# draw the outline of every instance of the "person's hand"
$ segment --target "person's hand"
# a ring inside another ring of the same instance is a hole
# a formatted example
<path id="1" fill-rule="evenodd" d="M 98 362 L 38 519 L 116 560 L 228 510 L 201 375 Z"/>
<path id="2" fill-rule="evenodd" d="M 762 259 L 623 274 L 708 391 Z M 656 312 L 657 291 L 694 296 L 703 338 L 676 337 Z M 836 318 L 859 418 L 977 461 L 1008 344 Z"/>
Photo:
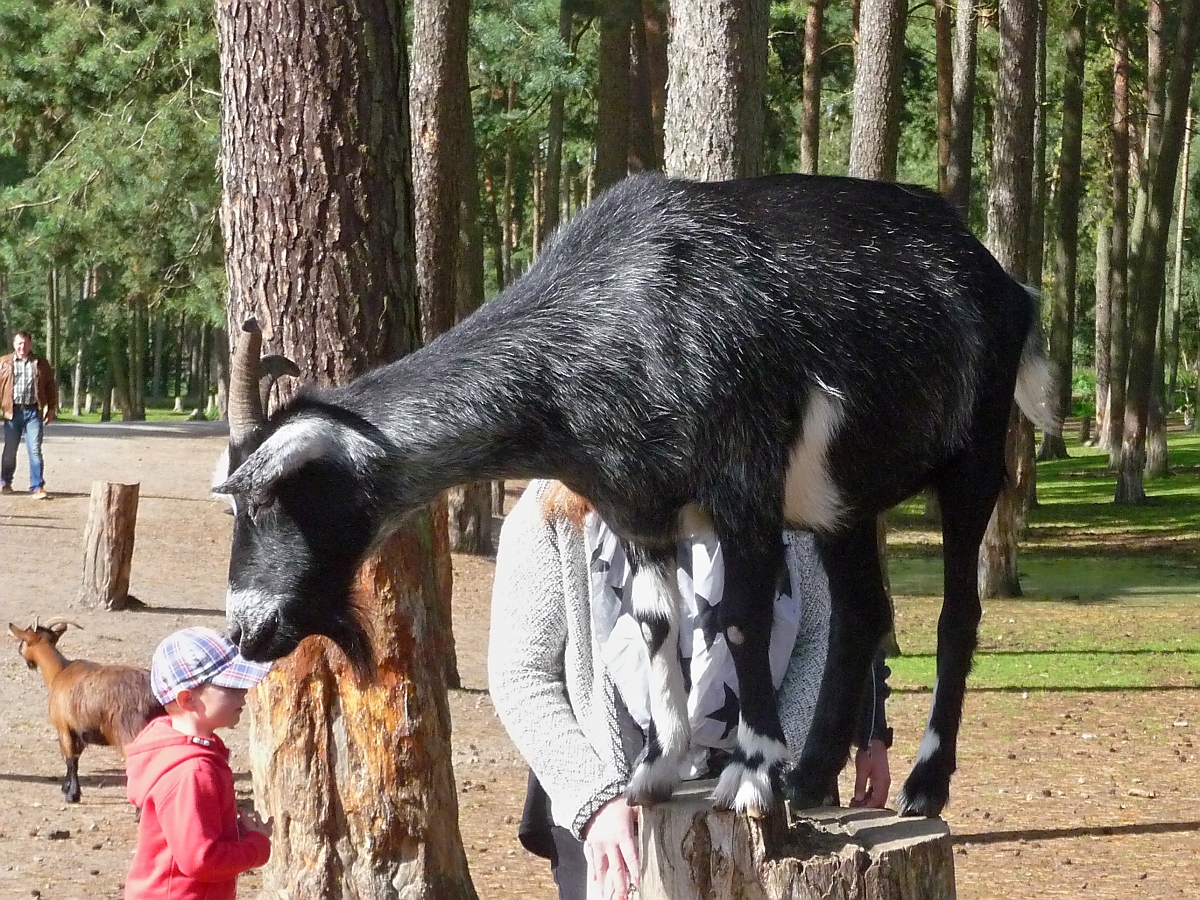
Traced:
<path id="1" fill-rule="evenodd" d="M 48 424 L 52 422 L 56 419 L 56 412 L 52 410 L 47 410 L 43 418 L 44 424 Z"/>
<path id="2" fill-rule="evenodd" d="M 607 803 L 596 812 L 589 825 L 584 840 L 584 852 L 587 860 L 590 880 L 597 885 L 603 897 L 627 898 L 631 885 L 637 886 L 640 871 L 636 839 L 637 829 L 637 810 L 629 805 L 623 796 L 618 796 Z"/>
<path id="3" fill-rule="evenodd" d="M 239 813 L 238 821 L 239 834 L 243 837 L 247 834 L 253 832 L 262 834 L 270 839 L 273 829 L 273 818 L 269 818 L 264 822 L 256 811 Z"/>
<path id="4" fill-rule="evenodd" d="M 886 804 L 891 781 L 887 747 L 881 740 L 873 739 L 866 748 L 860 748 L 855 754 L 855 782 L 853 795 L 850 802 L 850 808 L 883 808 Z"/>

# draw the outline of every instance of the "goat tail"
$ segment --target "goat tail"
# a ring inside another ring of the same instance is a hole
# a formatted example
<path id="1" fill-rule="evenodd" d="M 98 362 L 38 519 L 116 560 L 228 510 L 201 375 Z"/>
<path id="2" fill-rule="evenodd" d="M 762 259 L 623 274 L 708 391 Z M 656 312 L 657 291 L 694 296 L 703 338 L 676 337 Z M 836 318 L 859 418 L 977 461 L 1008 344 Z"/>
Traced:
<path id="1" fill-rule="evenodd" d="M 1029 287 L 1024 287 L 1032 307 L 1031 323 L 1026 338 L 1019 366 L 1015 391 L 1015 399 L 1022 412 L 1036 427 L 1044 431 L 1056 431 L 1062 426 L 1057 408 L 1057 392 L 1053 369 L 1045 351 L 1037 308 L 1038 291 Z"/>

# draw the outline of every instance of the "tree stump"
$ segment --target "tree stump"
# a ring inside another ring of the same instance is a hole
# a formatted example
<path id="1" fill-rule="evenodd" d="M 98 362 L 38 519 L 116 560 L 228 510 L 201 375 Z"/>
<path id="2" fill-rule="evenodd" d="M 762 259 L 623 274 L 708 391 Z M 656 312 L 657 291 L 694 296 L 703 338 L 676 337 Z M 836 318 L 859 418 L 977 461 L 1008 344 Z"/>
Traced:
<path id="1" fill-rule="evenodd" d="M 139 484 L 124 484 L 96 481 L 92 485 L 88 519 L 84 537 L 84 563 L 80 602 L 87 606 L 115 610 L 123 610 L 131 599 L 128 592 L 134 546 L 139 490 Z"/>
<path id="2" fill-rule="evenodd" d="M 640 900 L 831 900 L 952 900 L 956 896 L 953 857 L 948 826 L 941 819 L 901 818 L 891 811 L 832 808 L 807 809 L 787 823 L 783 814 L 762 821 L 712 808 L 709 798 L 715 781 L 684 783 L 670 802 L 642 809 L 640 837 L 642 867 Z"/>

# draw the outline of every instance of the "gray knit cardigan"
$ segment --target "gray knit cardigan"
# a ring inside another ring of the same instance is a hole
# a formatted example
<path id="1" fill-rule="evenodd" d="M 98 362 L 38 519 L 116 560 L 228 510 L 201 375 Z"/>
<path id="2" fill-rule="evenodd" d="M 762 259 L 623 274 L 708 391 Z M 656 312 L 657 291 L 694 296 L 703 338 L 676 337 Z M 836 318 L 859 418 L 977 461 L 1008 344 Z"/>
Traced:
<path id="1" fill-rule="evenodd" d="M 504 522 L 499 543 L 494 585 L 488 661 L 491 698 L 505 728 L 549 796 L 553 820 L 579 837 L 596 810 L 625 789 L 642 738 L 603 665 L 597 665 L 598 653 L 592 629 L 591 589 L 584 533 L 562 515 L 545 513 L 544 500 L 553 482 L 534 481 Z M 801 601 L 801 620 L 795 647 L 779 692 L 781 723 L 794 759 L 799 758 L 817 701 L 828 642 L 830 609 L 829 586 L 814 550 L 811 536 L 802 532 L 785 532 L 786 559 L 793 589 Z"/>

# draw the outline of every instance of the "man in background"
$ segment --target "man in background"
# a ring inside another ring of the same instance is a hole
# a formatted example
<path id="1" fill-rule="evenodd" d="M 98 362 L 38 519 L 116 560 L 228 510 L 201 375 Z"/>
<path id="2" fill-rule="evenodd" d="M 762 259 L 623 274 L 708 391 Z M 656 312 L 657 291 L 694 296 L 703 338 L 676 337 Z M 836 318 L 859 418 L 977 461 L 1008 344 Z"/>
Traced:
<path id="1" fill-rule="evenodd" d="M 58 392 L 52 368 L 47 361 L 34 355 L 31 333 L 22 331 L 15 334 L 13 340 L 13 353 L 0 358 L 0 409 L 3 415 L 3 450 L 0 459 L 0 493 L 13 493 L 12 482 L 15 472 L 18 446 L 23 436 L 29 460 L 31 496 L 35 499 L 47 499 L 43 474 L 42 435 L 43 425 L 53 421 L 58 410 Z"/>

